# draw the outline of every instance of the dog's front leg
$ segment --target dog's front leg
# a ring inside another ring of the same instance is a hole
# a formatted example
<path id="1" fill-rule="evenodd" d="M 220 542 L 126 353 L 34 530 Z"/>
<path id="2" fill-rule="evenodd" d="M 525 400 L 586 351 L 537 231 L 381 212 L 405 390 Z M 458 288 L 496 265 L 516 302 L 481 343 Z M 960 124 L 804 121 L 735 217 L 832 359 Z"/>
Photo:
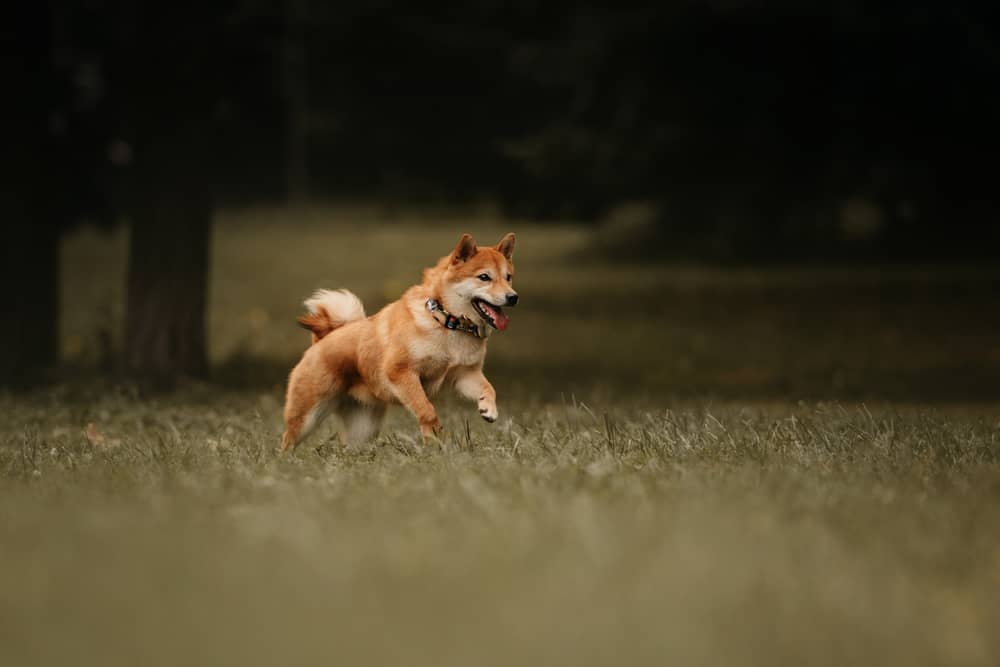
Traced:
<path id="1" fill-rule="evenodd" d="M 398 372 L 390 373 L 388 377 L 394 394 L 401 404 L 413 414 L 419 423 L 421 434 L 425 441 L 436 436 L 442 428 L 434 407 L 426 395 L 418 374 L 409 370 L 399 370 Z"/>
<path id="2" fill-rule="evenodd" d="M 479 413 L 487 422 L 495 422 L 498 417 L 498 411 L 496 403 L 496 392 L 479 367 L 465 371 L 456 377 L 455 386 L 457 392 L 468 399 L 477 401 Z"/>

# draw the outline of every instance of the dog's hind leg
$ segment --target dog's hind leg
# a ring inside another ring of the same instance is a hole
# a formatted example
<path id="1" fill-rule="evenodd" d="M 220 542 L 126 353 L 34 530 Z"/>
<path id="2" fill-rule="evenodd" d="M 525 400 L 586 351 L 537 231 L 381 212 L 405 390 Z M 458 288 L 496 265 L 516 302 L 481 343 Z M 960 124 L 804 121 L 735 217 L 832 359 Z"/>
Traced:
<path id="1" fill-rule="evenodd" d="M 338 412 L 342 418 L 344 427 L 341 433 L 341 439 L 342 445 L 362 444 L 370 441 L 376 437 L 379 433 L 387 407 L 383 404 L 370 405 L 351 400 L 338 407 Z"/>
<path id="2" fill-rule="evenodd" d="M 330 412 L 331 401 L 339 391 L 337 379 L 324 378 L 318 382 L 307 351 L 307 356 L 295 368 L 290 375 L 284 410 L 285 429 L 281 444 L 281 451 L 285 452 L 292 449 L 316 428 Z"/>
<path id="3" fill-rule="evenodd" d="M 330 399 L 324 398 L 311 404 L 290 402 L 286 405 L 285 414 L 285 420 L 286 428 L 282 437 L 281 448 L 282 453 L 293 448 L 310 434 L 328 415 L 330 411 Z"/>

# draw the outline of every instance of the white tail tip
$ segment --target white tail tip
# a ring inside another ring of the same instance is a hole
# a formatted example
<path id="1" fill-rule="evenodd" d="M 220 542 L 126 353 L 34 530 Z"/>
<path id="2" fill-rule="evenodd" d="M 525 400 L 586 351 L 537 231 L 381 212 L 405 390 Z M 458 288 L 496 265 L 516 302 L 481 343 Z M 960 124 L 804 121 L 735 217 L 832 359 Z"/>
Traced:
<path id="1" fill-rule="evenodd" d="M 313 314 L 324 314 L 334 323 L 341 324 L 366 318 L 363 305 L 359 298 L 349 291 L 344 289 L 336 290 L 330 290 L 320 289 L 304 302 L 305 307 Z"/>

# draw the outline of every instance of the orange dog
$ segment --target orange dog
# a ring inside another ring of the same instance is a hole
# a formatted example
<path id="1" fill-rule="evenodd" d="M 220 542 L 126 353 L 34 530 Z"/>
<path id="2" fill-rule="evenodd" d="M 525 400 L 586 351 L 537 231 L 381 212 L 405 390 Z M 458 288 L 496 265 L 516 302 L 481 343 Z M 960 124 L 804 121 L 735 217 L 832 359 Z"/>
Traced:
<path id="1" fill-rule="evenodd" d="M 478 402 L 479 415 L 491 423 L 497 419 L 496 392 L 482 372 L 488 339 L 493 330 L 505 330 L 509 322 L 501 307 L 516 304 L 519 297 L 512 287 L 515 234 L 508 234 L 493 248 L 478 248 L 471 236 L 465 234 L 450 255 L 424 271 L 423 282 L 408 289 L 401 298 L 366 319 L 361 301 L 347 290 L 319 290 L 305 304 L 309 312 L 298 321 L 312 332 L 312 345 L 290 374 L 284 414 L 286 428 L 282 440 L 282 452 L 295 447 L 331 412 L 337 412 L 344 422 L 343 440 L 347 442 L 366 441 L 378 434 L 387 404 L 400 403 L 416 417 L 424 440 L 437 435 L 442 427 L 430 399 L 446 384 L 453 384 L 460 395 Z"/>

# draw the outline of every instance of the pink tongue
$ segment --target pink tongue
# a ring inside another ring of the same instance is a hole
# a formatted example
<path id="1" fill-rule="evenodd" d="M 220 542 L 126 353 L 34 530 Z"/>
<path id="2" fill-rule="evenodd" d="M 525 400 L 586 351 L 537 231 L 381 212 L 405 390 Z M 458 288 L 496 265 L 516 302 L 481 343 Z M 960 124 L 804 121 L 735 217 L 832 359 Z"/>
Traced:
<path id="1" fill-rule="evenodd" d="M 493 317 L 494 323 L 497 329 L 502 331 L 506 329 L 509 323 L 509 318 L 504 314 L 490 304 L 484 302 L 483 306 Z"/>

